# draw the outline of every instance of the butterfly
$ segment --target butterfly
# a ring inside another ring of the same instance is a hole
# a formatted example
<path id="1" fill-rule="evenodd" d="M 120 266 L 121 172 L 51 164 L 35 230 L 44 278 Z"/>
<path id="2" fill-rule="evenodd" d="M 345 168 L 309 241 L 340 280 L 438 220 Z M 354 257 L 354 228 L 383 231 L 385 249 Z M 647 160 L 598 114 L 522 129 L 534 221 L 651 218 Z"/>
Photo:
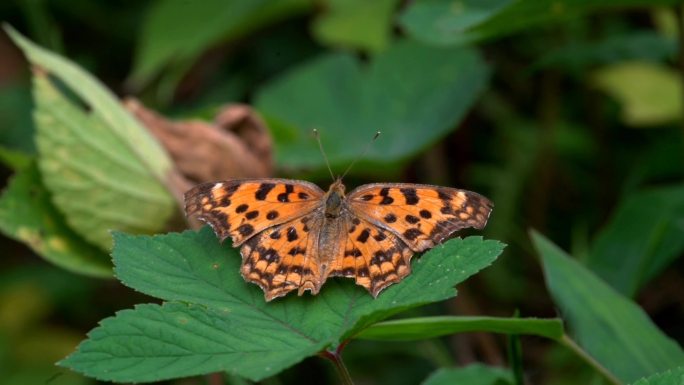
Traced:
<path id="1" fill-rule="evenodd" d="M 409 275 L 411 270 L 410 261 L 414 253 L 429 249 L 462 228 L 484 229 L 493 206 L 490 200 L 474 192 L 459 189 L 420 184 L 386 183 L 361 185 L 346 196 L 343 182 L 338 177 L 326 192 L 310 182 L 284 179 L 242 179 L 200 184 L 185 193 L 186 215 L 197 217 L 211 226 L 221 241 L 231 236 L 234 247 L 239 247 L 242 256 L 241 275 L 247 281 L 257 284 L 264 291 L 266 302 L 295 290 L 301 295 L 307 290 L 316 295 L 329 276 L 351 277 L 375 297 L 385 288 Z"/>

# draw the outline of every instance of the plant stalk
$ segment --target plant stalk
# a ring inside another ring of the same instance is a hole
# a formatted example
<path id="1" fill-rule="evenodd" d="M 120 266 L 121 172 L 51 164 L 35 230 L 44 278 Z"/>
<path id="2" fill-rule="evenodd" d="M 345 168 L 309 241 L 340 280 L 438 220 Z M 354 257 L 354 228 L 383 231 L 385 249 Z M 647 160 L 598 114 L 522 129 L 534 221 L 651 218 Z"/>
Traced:
<path id="1" fill-rule="evenodd" d="M 608 370 L 585 351 L 573 340 L 566 334 L 563 334 L 562 338 L 559 341 L 560 343 L 571 350 L 579 356 L 602 375 L 610 384 L 617 385 L 623 385 L 623 383 Z"/>
<path id="2" fill-rule="evenodd" d="M 341 355 L 341 351 L 346 344 L 343 343 L 333 352 L 326 350 L 319 353 L 319 356 L 323 357 L 333 362 L 343 385 L 354 385 L 353 381 L 349 372 L 343 360 Z"/>

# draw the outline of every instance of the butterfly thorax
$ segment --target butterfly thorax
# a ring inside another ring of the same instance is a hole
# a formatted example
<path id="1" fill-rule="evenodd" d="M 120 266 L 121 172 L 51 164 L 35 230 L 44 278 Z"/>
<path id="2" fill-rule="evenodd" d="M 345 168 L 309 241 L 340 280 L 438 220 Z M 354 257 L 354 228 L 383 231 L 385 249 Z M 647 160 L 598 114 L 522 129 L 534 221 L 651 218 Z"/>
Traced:
<path id="1" fill-rule="evenodd" d="M 340 179 L 337 179 L 330 187 L 326 194 L 325 205 L 325 217 L 330 219 L 339 217 L 342 210 L 343 206 L 345 187 L 342 183 Z"/>

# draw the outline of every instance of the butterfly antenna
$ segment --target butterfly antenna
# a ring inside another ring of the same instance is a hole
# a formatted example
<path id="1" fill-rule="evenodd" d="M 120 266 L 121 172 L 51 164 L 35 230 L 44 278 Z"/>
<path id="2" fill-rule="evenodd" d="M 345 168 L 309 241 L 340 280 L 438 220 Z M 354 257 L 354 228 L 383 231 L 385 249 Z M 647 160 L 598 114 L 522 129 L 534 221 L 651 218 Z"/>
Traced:
<path id="1" fill-rule="evenodd" d="M 319 148 L 320 151 L 325 161 L 327 167 L 330 173 L 332 180 L 335 181 L 335 177 L 334 176 L 328 159 L 326 154 L 324 150 L 320 139 L 320 135 L 317 129 L 313 129 L 313 134 L 318 144 Z"/>
<path id="2" fill-rule="evenodd" d="M 341 179 L 343 179 L 352 168 L 358 160 L 362 158 L 367 154 L 370 149 L 371 146 L 378 137 L 380 136 L 381 132 L 377 131 L 371 140 L 360 154 L 347 168 L 340 178 Z"/>

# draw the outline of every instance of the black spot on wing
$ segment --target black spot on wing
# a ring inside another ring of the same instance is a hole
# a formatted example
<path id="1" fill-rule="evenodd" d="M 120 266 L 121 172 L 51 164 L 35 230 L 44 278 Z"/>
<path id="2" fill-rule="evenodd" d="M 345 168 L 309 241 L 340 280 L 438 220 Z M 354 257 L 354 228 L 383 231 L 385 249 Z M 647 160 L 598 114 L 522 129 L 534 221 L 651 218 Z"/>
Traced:
<path id="1" fill-rule="evenodd" d="M 262 183 L 259 187 L 259 188 L 255 193 L 255 199 L 260 200 L 265 200 L 268 194 L 275 186 L 275 184 L 271 183 Z"/>
<path id="2" fill-rule="evenodd" d="M 405 203 L 408 205 L 416 205 L 419 201 L 419 199 L 417 195 L 416 189 L 412 188 L 401 188 L 400 191 L 404 196 L 405 198 Z"/>
<path id="3" fill-rule="evenodd" d="M 403 233 L 404 237 L 409 240 L 414 240 L 419 236 L 423 234 L 420 230 L 414 228 L 410 228 Z"/>
<path id="4" fill-rule="evenodd" d="M 237 231 L 244 237 L 248 236 L 254 232 L 254 229 L 252 225 L 248 224 L 243 224 L 237 228 Z"/>

